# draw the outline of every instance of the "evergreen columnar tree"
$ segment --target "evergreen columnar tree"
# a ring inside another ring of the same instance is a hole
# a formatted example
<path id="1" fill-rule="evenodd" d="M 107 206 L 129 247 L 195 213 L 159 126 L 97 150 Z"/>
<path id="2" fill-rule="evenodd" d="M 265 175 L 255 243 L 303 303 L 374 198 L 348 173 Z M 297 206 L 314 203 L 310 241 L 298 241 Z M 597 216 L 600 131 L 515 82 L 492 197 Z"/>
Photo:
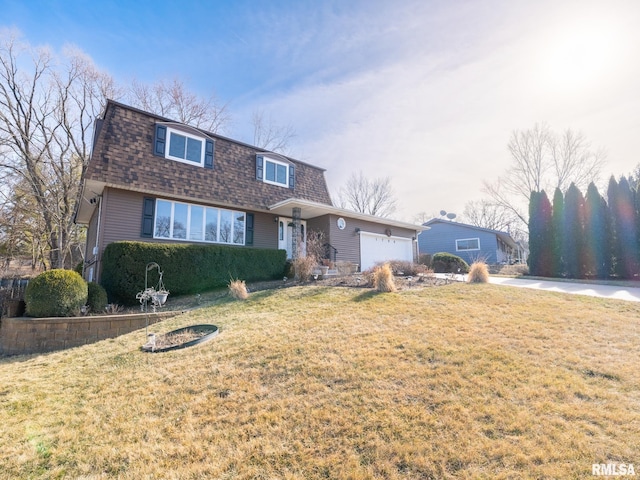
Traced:
<path id="1" fill-rule="evenodd" d="M 608 214 L 609 244 L 610 250 L 609 255 L 611 259 L 611 273 L 619 277 L 622 275 L 621 258 L 622 254 L 620 246 L 618 231 L 619 228 L 617 215 L 617 211 L 618 184 L 614 176 L 611 176 L 608 184 L 607 193 L 607 197 L 609 216 Z"/>
<path id="2" fill-rule="evenodd" d="M 616 272 L 621 278 L 632 279 L 638 274 L 638 253 L 637 234 L 638 228 L 636 224 L 635 201 L 635 192 L 631 187 L 627 179 L 623 175 L 617 185 L 614 208 L 612 212 L 617 235 L 617 251 L 619 254 L 618 261 L 616 265 Z"/>
<path id="3" fill-rule="evenodd" d="M 620 182 L 611 177 L 607 191 L 610 215 L 611 249 L 613 272 L 618 278 L 631 278 L 635 270 L 634 266 L 637 262 L 637 248 L 635 244 L 635 232 L 637 231 L 635 223 L 634 205 L 632 192 L 625 177 L 621 177 Z"/>
<path id="4" fill-rule="evenodd" d="M 583 278 L 586 273 L 585 263 L 584 240 L 584 216 L 585 208 L 583 195 L 573 182 L 566 192 L 564 206 L 564 224 L 562 236 L 562 255 L 565 264 L 567 276 L 571 278 Z"/>
<path id="5" fill-rule="evenodd" d="M 552 251 L 552 259 L 553 277 L 559 277 L 564 276 L 566 272 L 566 268 L 563 259 L 563 240 L 564 218 L 564 196 L 560 188 L 556 188 L 553 199 L 552 226 L 552 234 L 553 238 Z"/>
<path id="6" fill-rule="evenodd" d="M 585 258 L 587 269 L 587 274 L 595 276 L 598 278 L 607 278 L 610 273 L 611 269 L 610 243 L 608 209 L 607 204 L 592 181 L 587 190 L 585 205 Z"/>
<path id="7" fill-rule="evenodd" d="M 530 250 L 529 261 L 530 274 L 542 276 L 551 276 L 552 272 L 552 208 L 545 191 L 538 192 L 532 192 L 530 197 L 529 210 L 529 246 Z"/>

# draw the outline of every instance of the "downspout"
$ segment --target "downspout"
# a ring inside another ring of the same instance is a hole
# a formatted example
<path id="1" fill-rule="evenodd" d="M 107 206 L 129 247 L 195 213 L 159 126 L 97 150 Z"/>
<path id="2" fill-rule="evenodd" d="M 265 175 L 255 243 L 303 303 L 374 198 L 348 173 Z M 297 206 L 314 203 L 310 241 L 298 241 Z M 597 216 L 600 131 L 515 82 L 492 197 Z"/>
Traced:
<path id="1" fill-rule="evenodd" d="M 95 243 L 92 254 L 93 254 L 94 266 L 94 271 L 92 277 L 92 282 L 97 278 L 98 266 L 98 260 L 97 258 L 99 250 L 100 229 L 101 223 L 102 201 L 102 195 L 97 196 L 98 208 L 98 213 L 96 231 L 96 236 Z"/>

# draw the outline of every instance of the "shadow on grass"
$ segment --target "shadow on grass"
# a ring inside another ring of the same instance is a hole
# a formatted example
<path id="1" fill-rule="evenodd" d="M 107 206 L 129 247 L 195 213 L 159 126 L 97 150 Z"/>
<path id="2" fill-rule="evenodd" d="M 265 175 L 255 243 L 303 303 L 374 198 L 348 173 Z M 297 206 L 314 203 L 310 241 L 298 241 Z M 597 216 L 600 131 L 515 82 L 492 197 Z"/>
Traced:
<path id="1" fill-rule="evenodd" d="M 379 295 L 383 294 L 383 292 L 379 292 L 375 290 L 368 290 L 366 291 L 361 293 L 354 297 L 353 301 L 356 302 L 362 302 L 370 300 L 373 298 L 377 297 Z"/>

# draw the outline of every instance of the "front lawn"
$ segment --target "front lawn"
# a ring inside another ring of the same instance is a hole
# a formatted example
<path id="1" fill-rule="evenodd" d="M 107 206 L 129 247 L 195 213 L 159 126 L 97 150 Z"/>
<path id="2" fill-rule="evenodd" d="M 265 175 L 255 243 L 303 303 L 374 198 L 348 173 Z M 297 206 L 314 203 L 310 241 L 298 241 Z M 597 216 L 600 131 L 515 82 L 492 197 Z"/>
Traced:
<path id="1" fill-rule="evenodd" d="M 213 304 L 153 326 L 153 331 L 164 332 L 192 324 L 212 323 L 220 327 L 220 334 L 209 343 L 160 355 L 142 352 L 144 331 L 57 353 L 0 359 L 0 478 L 124 478 L 306 479 L 310 478 L 393 479 L 440 478 L 589 478 L 593 463 L 634 463 L 640 470 L 640 304 L 490 285 L 455 284 L 376 295 L 370 289 L 311 286 L 254 292 L 245 303 L 219 299 Z"/>

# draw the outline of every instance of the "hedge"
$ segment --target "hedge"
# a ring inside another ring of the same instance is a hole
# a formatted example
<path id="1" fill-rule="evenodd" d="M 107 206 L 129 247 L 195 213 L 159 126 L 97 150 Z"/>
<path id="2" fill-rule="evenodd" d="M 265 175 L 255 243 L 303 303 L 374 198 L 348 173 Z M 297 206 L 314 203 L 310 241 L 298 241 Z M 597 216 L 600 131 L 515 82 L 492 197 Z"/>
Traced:
<path id="1" fill-rule="evenodd" d="M 111 303 L 130 305 L 137 303 L 136 294 L 145 288 L 145 268 L 151 262 L 158 263 L 163 273 L 163 282 L 166 289 L 173 295 L 195 294 L 226 286 L 232 278 L 248 281 L 270 280 L 282 277 L 285 268 L 286 254 L 285 250 L 264 249 L 216 245 L 172 244 L 137 242 L 116 242 L 108 245 L 104 251 L 101 283 L 107 292 Z M 148 287 L 155 287 L 158 282 L 158 268 L 153 268 L 148 271 Z"/>

